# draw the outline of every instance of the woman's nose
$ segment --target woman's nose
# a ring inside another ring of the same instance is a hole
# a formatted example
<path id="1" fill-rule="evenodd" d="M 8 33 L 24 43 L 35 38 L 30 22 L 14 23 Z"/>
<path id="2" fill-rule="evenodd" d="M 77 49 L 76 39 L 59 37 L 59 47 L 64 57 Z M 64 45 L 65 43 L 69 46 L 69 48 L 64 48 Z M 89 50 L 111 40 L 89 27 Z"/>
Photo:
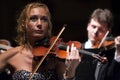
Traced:
<path id="1" fill-rule="evenodd" d="M 37 22 L 38 25 L 41 25 L 42 23 L 40 19 L 38 19 Z"/>
<path id="2" fill-rule="evenodd" d="M 39 29 L 42 28 L 42 23 L 40 19 L 38 19 L 37 22 L 37 26 Z"/>

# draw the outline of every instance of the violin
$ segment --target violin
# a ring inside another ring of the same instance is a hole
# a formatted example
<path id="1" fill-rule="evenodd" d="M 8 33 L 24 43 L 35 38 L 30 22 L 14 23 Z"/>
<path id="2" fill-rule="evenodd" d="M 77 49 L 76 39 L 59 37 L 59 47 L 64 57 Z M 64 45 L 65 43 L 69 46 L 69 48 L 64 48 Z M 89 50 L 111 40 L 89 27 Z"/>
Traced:
<path id="1" fill-rule="evenodd" d="M 102 44 L 100 48 L 97 47 L 100 45 L 97 44 L 93 46 L 93 48 L 97 48 L 101 50 L 107 50 L 111 49 L 115 47 L 115 43 L 114 40 L 105 40 Z"/>
<path id="2" fill-rule="evenodd" d="M 59 38 L 49 53 L 50 54 L 52 54 L 61 59 L 65 59 L 66 57 L 66 52 L 65 48 L 64 50 L 59 48 L 60 45 L 66 45 L 67 47 L 67 45 L 71 46 L 72 42 L 74 44 L 76 48 L 80 49 L 82 47 L 80 42 L 76 41 L 69 41 L 65 43 L 66 42 L 63 42 L 62 38 Z M 44 56 L 47 51 L 48 51 L 49 47 L 41 46 L 36 47 L 34 50 L 33 48 L 33 52 L 34 56 Z M 50 44 L 49 42 L 50 45 L 54 43 L 53 42 L 56 38 L 56 36 L 54 36 L 50 38 Z"/>
<path id="3" fill-rule="evenodd" d="M 106 36 L 110 33 L 109 32 L 108 30 L 103 38 L 100 43 L 98 41 L 97 44 L 94 45 L 93 48 L 99 48 L 97 49 L 103 48 L 101 49 L 107 50 L 113 48 L 114 48 L 115 42 L 114 43 L 114 38 L 110 37 L 108 37 Z"/>
<path id="4" fill-rule="evenodd" d="M 69 41 L 65 43 L 66 42 L 63 42 L 62 38 L 59 38 L 54 47 L 53 46 L 53 50 L 52 48 L 50 52 L 49 53 L 49 54 L 53 54 L 57 57 L 61 59 L 66 59 L 66 53 L 67 55 L 66 50 L 67 46 L 71 46 L 71 44 L 75 44 L 74 45 L 78 50 L 80 54 L 81 56 L 81 54 L 85 54 L 93 57 L 94 58 L 95 58 L 102 62 L 106 62 L 106 58 L 101 56 L 98 54 L 96 54 L 92 52 L 87 51 L 82 49 L 82 44 L 80 42 L 76 41 Z M 34 55 L 37 56 L 44 56 L 47 51 L 49 48 L 50 47 L 46 47 L 40 46 L 36 48 L 33 50 Z M 50 40 L 50 44 L 52 44 L 52 43 L 56 37 L 54 35 Z"/>

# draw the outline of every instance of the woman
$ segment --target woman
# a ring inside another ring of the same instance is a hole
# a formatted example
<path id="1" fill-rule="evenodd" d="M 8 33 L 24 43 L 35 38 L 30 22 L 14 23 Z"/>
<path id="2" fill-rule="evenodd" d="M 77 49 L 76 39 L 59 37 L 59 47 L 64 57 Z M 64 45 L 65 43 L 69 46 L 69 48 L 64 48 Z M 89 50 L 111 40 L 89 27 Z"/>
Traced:
<path id="1" fill-rule="evenodd" d="M 36 62 L 39 62 L 39 58 L 34 55 L 33 51 L 36 47 L 41 46 L 50 46 L 49 43 L 50 42 L 52 26 L 50 18 L 50 13 L 48 7 L 44 4 L 36 2 L 35 3 L 31 3 L 25 6 L 25 7 L 22 11 L 19 17 L 17 23 L 18 21 L 17 32 L 18 30 L 18 35 L 16 39 L 19 45 L 17 48 L 13 48 L 16 49 L 13 51 L 17 52 L 16 55 L 11 58 L 8 63 L 11 65 L 14 70 L 12 73 L 14 74 L 12 76 L 13 80 L 29 80 L 38 63 Z M 41 66 L 38 68 L 40 69 L 36 71 L 38 72 L 35 72 L 31 79 L 34 80 L 61 80 L 63 77 L 64 67 L 64 62 L 60 61 L 54 56 L 48 55 Z M 9 50 L 7 52 L 11 53 L 15 53 Z"/>

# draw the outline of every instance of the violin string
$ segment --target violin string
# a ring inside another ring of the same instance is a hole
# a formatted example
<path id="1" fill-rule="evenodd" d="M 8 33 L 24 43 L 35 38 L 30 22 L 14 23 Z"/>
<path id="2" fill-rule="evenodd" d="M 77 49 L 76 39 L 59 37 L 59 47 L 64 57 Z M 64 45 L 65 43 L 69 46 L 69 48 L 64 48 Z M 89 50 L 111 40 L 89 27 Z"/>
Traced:
<path id="1" fill-rule="evenodd" d="M 42 58 L 36 67 L 33 71 L 33 72 L 30 77 L 29 80 L 31 80 L 34 74 L 38 69 L 46 57 L 49 53 L 50 51 L 53 47 L 60 36 L 64 30 L 66 25 L 65 23 L 63 27 L 61 30 L 52 44 L 46 53 Z"/>
<path id="2" fill-rule="evenodd" d="M 98 47 L 98 49 L 101 47 L 104 41 L 109 33 L 109 31 L 107 31 L 105 35 L 101 41 Z"/>

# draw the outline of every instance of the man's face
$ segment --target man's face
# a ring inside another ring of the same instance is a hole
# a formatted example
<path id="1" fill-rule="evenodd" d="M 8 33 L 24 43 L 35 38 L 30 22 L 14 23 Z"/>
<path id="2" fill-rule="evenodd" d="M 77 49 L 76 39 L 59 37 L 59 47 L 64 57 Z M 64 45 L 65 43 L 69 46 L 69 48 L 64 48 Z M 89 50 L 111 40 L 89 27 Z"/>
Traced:
<path id="1" fill-rule="evenodd" d="M 100 23 L 96 20 L 95 19 L 91 19 L 91 20 L 88 25 L 87 28 L 88 34 L 88 38 L 94 43 L 95 43 L 102 40 L 106 33 L 108 29 L 106 24 Z"/>

